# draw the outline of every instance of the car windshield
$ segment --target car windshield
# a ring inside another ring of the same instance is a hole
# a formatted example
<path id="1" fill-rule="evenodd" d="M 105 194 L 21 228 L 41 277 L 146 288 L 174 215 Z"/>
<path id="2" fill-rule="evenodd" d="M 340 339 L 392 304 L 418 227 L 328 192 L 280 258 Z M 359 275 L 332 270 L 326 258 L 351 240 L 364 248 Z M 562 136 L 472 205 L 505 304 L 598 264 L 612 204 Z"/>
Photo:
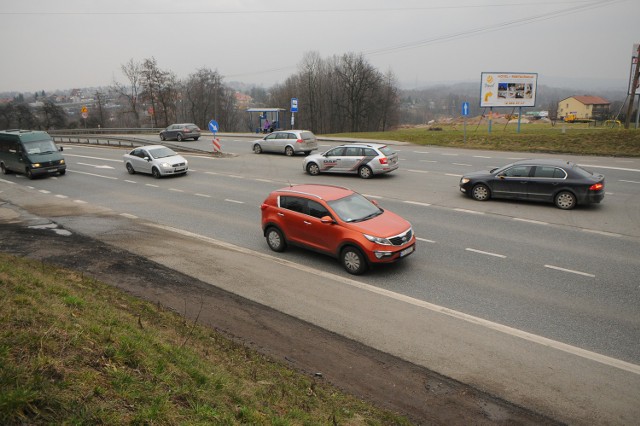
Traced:
<path id="1" fill-rule="evenodd" d="M 24 144 L 27 154 L 47 154 L 58 151 L 56 147 L 52 140 L 42 140 L 38 141 L 25 142 Z"/>
<path id="2" fill-rule="evenodd" d="M 340 219 L 346 222 L 358 222 L 367 220 L 379 215 L 384 211 L 366 198 L 358 193 L 353 194 L 340 199 L 328 202 L 329 206 L 333 209 Z"/>
<path id="3" fill-rule="evenodd" d="M 151 149 L 150 148 L 149 152 L 152 157 L 157 159 L 158 158 L 163 158 L 172 156 L 177 155 L 174 151 L 168 148 L 164 147 L 161 148 Z"/>

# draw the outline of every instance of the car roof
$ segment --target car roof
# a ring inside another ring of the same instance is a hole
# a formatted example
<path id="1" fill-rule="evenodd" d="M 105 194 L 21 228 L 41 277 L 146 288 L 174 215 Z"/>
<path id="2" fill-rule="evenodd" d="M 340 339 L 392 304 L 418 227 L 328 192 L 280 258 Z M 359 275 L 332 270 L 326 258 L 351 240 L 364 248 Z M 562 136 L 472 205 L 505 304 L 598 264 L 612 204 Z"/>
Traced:
<path id="1" fill-rule="evenodd" d="M 384 144 L 378 143 L 366 143 L 363 142 L 359 143 L 350 143 L 341 145 L 338 147 L 364 147 L 375 148 L 379 149 L 384 147 L 388 145 Z"/>
<path id="2" fill-rule="evenodd" d="M 159 144 L 157 145 L 149 145 L 141 146 L 133 149 L 145 148 L 143 149 L 148 149 L 165 148 L 169 148 L 163 145 L 159 145 Z"/>
<path id="3" fill-rule="evenodd" d="M 300 184 L 286 187 L 273 191 L 280 193 L 302 194 L 329 201 L 340 199 L 355 193 L 351 190 L 343 187 L 329 185 L 313 184 Z"/>
<path id="4" fill-rule="evenodd" d="M 527 159 L 523 160 L 519 160 L 511 164 L 516 165 L 547 165 L 561 167 L 565 167 L 572 168 L 576 164 L 573 162 L 564 160 L 556 159 Z"/>

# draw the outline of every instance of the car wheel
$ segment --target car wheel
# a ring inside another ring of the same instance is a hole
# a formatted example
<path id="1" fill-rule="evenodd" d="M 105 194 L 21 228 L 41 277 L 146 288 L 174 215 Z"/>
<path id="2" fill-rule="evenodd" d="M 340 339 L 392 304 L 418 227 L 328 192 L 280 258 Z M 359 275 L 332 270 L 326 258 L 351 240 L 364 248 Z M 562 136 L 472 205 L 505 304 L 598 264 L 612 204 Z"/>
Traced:
<path id="1" fill-rule="evenodd" d="M 154 178 L 158 179 L 162 176 L 158 169 L 155 167 L 153 167 L 152 170 L 152 174 Z"/>
<path id="2" fill-rule="evenodd" d="M 9 170 L 7 170 L 4 163 L 0 163 L 0 168 L 2 172 L 2 173 L 6 175 L 10 173 Z"/>
<path id="3" fill-rule="evenodd" d="M 488 187 L 486 185 L 482 184 L 478 184 L 473 187 L 471 194 L 473 198 L 477 201 L 486 201 L 490 199 L 490 191 Z"/>
<path id="4" fill-rule="evenodd" d="M 160 136 L 161 141 L 165 141 L 166 139 L 165 135 L 161 133 Z"/>
<path id="5" fill-rule="evenodd" d="M 198 141 L 199 137 L 194 137 L 194 139 L 193 137 L 194 141 Z"/>
<path id="6" fill-rule="evenodd" d="M 282 232 L 278 229 L 272 226 L 268 228 L 265 234 L 267 243 L 272 251 L 279 252 L 283 252 L 286 247 L 286 243 L 283 236 Z"/>
<path id="7" fill-rule="evenodd" d="M 287 146 L 285 149 L 285 155 L 288 156 L 293 156 L 294 154 L 294 150 L 291 146 Z"/>
<path id="8" fill-rule="evenodd" d="M 263 153 L 262 152 L 262 149 L 260 145 L 259 144 L 255 144 L 253 148 L 254 153 L 259 154 Z"/>
<path id="9" fill-rule="evenodd" d="M 27 168 L 25 172 L 26 175 L 28 179 L 34 179 L 34 176 L 31 170 L 32 169 Z"/>
<path id="10" fill-rule="evenodd" d="M 66 170 L 60 170 L 59 173 L 60 177 L 61 176 L 66 174 Z"/>
<path id="11" fill-rule="evenodd" d="M 368 179 L 372 177 L 373 175 L 371 168 L 367 166 L 363 166 L 358 169 L 358 173 L 360 177 L 364 179 Z"/>
<path id="12" fill-rule="evenodd" d="M 135 171 L 133 167 L 130 163 L 128 163 L 126 164 L 126 168 L 128 172 L 128 173 L 132 175 L 135 174 Z"/>
<path id="13" fill-rule="evenodd" d="M 557 207 L 564 210 L 569 210 L 574 208 L 577 204 L 577 200 L 574 194 L 568 191 L 562 191 L 555 196 L 554 202 Z"/>
<path id="14" fill-rule="evenodd" d="M 311 151 L 304 151 L 304 153 L 306 156 L 310 155 Z"/>
<path id="15" fill-rule="evenodd" d="M 315 163 L 312 162 L 307 165 L 306 170 L 309 175 L 316 176 L 320 174 L 320 170 L 319 166 Z"/>
<path id="16" fill-rule="evenodd" d="M 347 272 L 354 275 L 358 275 L 362 274 L 366 271 L 367 267 L 366 259 L 360 250 L 354 247 L 350 246 L 342 250 L 340 259 L 344 267 Z"/>
<path id="17" fill-rule="evenodd" d="M 183 142 L 183 138 L 182 134 L 179 133 L 177 136 L 177 141 L 181 142 L 182 140 Z"/>

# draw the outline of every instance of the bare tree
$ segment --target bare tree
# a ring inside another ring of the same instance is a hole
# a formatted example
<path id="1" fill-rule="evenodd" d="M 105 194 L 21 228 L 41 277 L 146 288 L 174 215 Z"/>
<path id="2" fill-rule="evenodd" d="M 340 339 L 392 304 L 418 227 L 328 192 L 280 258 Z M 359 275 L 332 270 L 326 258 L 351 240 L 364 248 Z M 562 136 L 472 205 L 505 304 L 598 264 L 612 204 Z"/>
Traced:
<path id="1" fill-rule="evenodd" d="M 138 105 L 139 101 L 139 93 L 141 89 L 141 65 L 132 59 L 130 59 L 127 63 L 121 66 L 121 70 L 127 79 L 129 84 L 126 86 L 118 82 L 114 82 L 113 89 L 121 98 L 125 99 L 128 105 L 128 109 L 124 111 L 125 117 L 130 116 L 133 120 L 133 126 L 138 127 L 140 124 L 140 113 Z"/>
<path id="2" fill-rule="evenodd" d="M 67 121 L 67 116 L 63 108 L 59 106 L 54 104 L 51 100 L 45 99 L 41 108 L 42 120 L 42 125 L 46 130 L 51 129 L 56 129 L 65 128 Z"/>

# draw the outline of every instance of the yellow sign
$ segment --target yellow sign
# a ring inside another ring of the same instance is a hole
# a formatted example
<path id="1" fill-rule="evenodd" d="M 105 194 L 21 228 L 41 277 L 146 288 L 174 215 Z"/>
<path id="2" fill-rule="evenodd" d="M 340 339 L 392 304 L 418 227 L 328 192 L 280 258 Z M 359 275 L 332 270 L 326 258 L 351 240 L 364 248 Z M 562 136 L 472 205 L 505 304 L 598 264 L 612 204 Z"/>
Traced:
<path id="1" fill-rule="evenodd" d="M 82 106 L 81 111 L 81 113 L 87 113 L 88 111 L 87 107 L 86 106 Z"/>

